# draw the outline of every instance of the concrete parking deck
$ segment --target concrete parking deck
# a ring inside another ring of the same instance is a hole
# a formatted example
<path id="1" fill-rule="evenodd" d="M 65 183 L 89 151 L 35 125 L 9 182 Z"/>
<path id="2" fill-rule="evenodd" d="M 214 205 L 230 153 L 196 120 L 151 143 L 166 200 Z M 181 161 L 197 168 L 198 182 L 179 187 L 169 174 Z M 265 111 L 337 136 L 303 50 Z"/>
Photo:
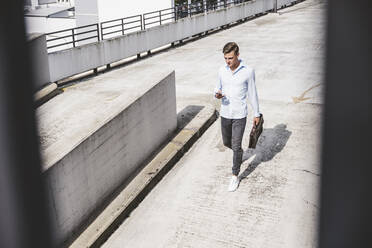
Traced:
<path id="1" fill-rule="evenodd" d="M 223 64 L 222 47 L 227 41 L 236 41 L 240 46 L 242 59 L 256 69 L 256 77 L 261 109 L 265 117 L 265 128 L 256 150 L 247 150 L 248 134 L 251 124 L 249 120 L 243 142 L 244 148 L 244 162 L 241 171 L 243 178 L 237 191 L 233 193 L 226 192 L 230 177 L 232 153 L 222 146 L 219 120 L 213 124 L 185 156 L 175 166 L 134 211 L 102 247 L 271 247 L 315 247 L 317 243 L 318 192 L 320 175 L 319 160 L 323 81 L 323 71 L 325 22 L 324 15 L 326 4 L 318 0 L 309 0 L 289 8 L 280 10 L 278 14 L 270 14 L 214 34 L 207 37 L 170 50 L 121 69 L 124 73 L 132 67 L 138 68 L 137 74 L 141 75 L 141 67 L 160 66 L 174 68 L 176 72 L 178 111 L 189 105 L 218 104 L 211 95 L 216 81 L 216 73 L 219 66 Z"/>
<path id="2" fill-rule="evenodd" d="M 95 92 L 98 88 L 106 93 L 101 100 L 114 98 L 123 76 L 133 79 L 132 85 L 123 87 L 134 90 L 136 77 L 149 80 L 163 71 L 176 70 L 177 111 L 180 115 L 207 105 L 218 107 L 219 103 L 212 94 L 217 78 L 217 69 L 224 64 L 221 49 L 226 42 L 235 41 L 240 45 L 241 57 L 245 63 L 256 69 L 256 81 L 260 102 L 260 107 L 265 119 L 264 131 L 256 150 L 247 150 L 248 136 L 252 121 L 247 122 L 246 132 L 243 142 L 245 153 L 241 172 L 243 177 L 239 189 L 233 193 L 227 192 L 231 168 L 232 152 L 222 146 L 219 120 L 213 124 L 192 148 L 163 179 L 106 242 L 103 247 L 277 247 L 316 247 L 316 234 L 318 207 L 320 133 L 321 125 L 325 20 L 324 15 L 326 4 L 320 0 L 308 0 L 292 7 L 281 10 L 212 34 L 206 37 L 143 59 L 132 64 L 117 68 L 65 89 L 65 93 L 38 108 L 41 136 L 44 148 L 62 135 L 70 135 L 72 127 L 66 123 L 58 110 L 64 111 L 64 102 L 80 96 L 72 94 L 78 91 Z M 65 102 L 73 110 L 71 103 Z M 73 122 L 80 127 L 81 123 Z"/>

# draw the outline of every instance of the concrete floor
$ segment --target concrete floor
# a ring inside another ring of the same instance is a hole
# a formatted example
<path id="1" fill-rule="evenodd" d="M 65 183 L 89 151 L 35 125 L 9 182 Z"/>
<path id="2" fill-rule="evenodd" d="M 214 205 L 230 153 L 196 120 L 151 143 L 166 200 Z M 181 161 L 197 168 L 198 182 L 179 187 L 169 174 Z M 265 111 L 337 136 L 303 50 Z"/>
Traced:
<path id="1" fill-rule="evenodd" d="M 256 69 L 256 82 L 260 100 L 261 111 L 265 118 L 264 132 L 255 151 L 247 149 L 251 120 L 247 125 L 243 145 L 245 152 L 241 173 L 244 178 L 236 192 L 231 193 L 227 191 L 231 170 L 232 152 L 223 147 L 221 139 L 219 119 L 215 122 L 191 149 L 175 166 L 132 213 L 110 238 L 103 247 L 263 247 L 317 247 L 317 218 L 319 211 L 318 193 L 320 178 L 319 157 L 322 110 L 325 19 L 326 4 L 319 0 L 308 0 L 292 7 L 281 10 L 279 14 L 270 14 L 242 24 L 116 70 L 117 76 L 134 71 L 139 77 L 150 68 L 176 69 L 177 104 L 178 112 L 193 105 L 218 104 L 217 100 L 213 99 L 212 92 L 216 82 L 218 67 L 224 63 L 221 51 L 224 44 L 229 41 L 236 41 L 241 47 L 241 57 L 249 65 Z M 111 72 L 98 76 L 107 77 Z"/>

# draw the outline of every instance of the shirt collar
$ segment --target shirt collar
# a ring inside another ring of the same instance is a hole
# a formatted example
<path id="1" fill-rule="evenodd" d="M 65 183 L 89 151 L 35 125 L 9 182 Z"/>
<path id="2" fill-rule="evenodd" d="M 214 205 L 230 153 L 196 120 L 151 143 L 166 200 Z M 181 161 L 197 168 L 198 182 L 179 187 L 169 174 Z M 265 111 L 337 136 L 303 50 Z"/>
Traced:
<path id="1" fill-rule="evenodd" d="M 236 73 L 241 69 L 245 67 L 246 67 L 246 66 L 242 59 L 239 59 L 240 64 L 239 65 L 235 70 L 233 73 L 234 74 Z M 228 65 L 226 63 L 225 68 L 230 71 L 231 71 Z"/>

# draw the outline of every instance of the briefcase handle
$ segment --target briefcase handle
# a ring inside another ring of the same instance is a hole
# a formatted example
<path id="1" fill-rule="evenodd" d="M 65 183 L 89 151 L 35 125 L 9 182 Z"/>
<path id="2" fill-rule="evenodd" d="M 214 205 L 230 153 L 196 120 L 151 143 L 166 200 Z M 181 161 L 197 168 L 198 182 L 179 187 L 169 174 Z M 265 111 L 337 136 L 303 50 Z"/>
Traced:
<path id="1" fill-rule="evenodd" d="M 257 125 L 254 123 L 253 127 L 255 130 L 258 126 L 263 120 L 263 115 L 261 112 L 259 118 L 260 118 L 259 123 Z"/>

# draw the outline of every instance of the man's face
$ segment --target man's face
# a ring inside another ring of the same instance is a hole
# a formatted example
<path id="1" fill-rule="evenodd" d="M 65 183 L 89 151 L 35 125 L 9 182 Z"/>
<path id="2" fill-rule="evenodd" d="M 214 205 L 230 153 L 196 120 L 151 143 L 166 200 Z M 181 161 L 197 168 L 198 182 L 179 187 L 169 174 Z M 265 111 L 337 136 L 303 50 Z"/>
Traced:
<path id="1" fill-rule="evenodd" d="M 230 68 L 231 69 L 235 69 L 239 63 L 238 56 L 239 58 L 239 53 L 237 54 L 236 55 L 234 51 L 230 51 L 232 52 L 226 53 L 224 54 L 224 58 L 226 63 Z"/>

